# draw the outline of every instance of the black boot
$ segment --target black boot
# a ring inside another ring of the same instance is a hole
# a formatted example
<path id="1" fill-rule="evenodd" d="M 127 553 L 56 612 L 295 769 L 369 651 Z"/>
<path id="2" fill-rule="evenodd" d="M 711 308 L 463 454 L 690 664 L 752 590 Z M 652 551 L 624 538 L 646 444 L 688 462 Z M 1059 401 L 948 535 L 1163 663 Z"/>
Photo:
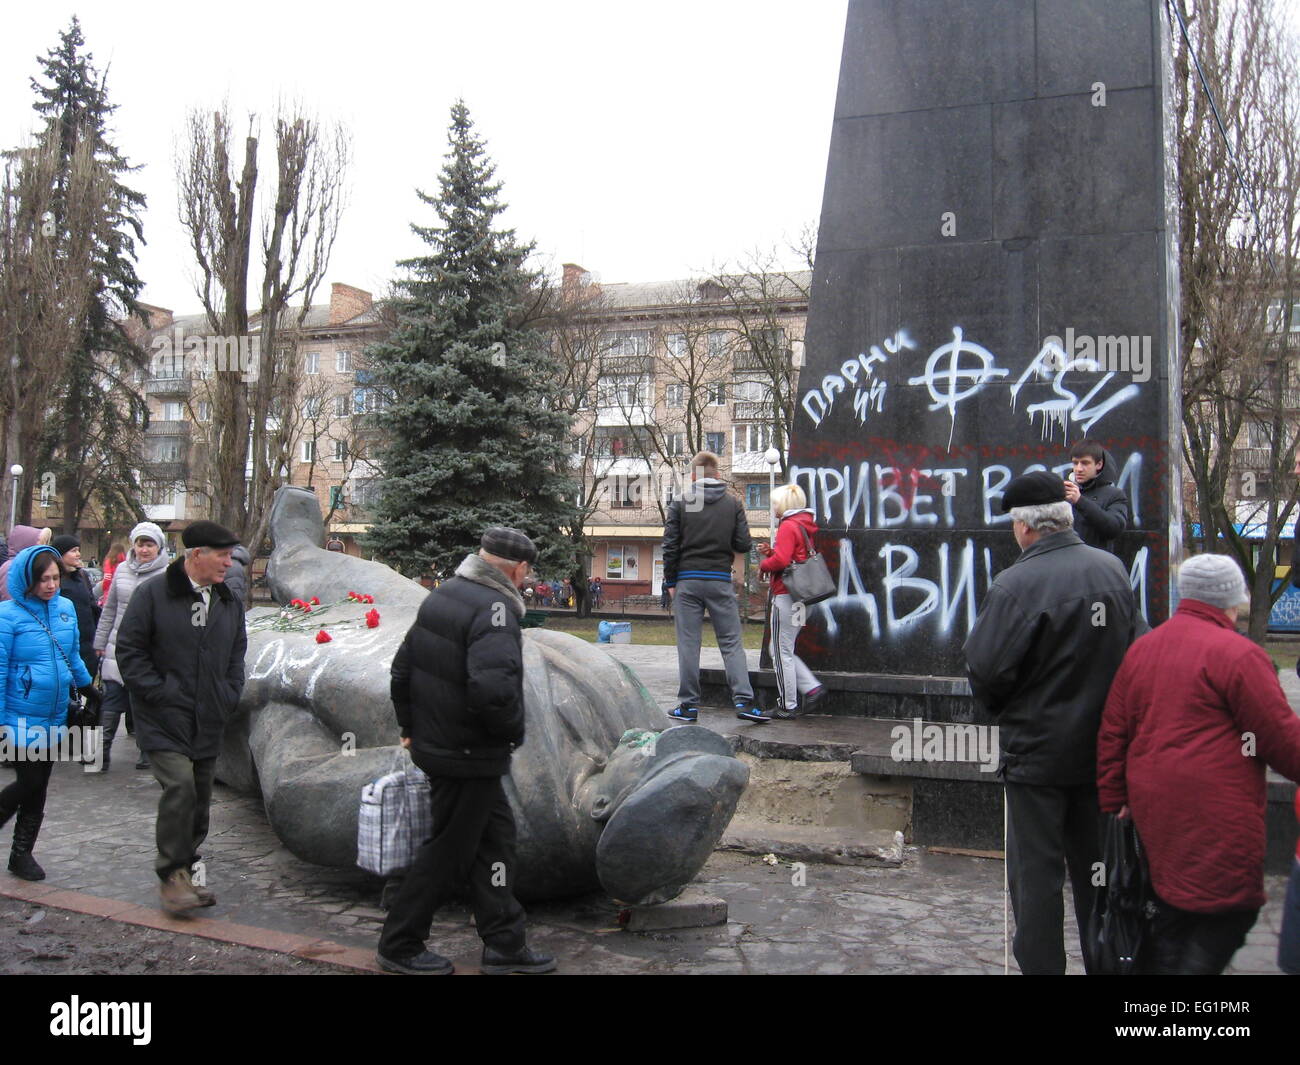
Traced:
<path id="1" fill-rule="evenodd" d="M 102 767 L 101 771 L 106 772 L 110 767 L 112 743 L 116 733 L 121 715 L 121 711 L 108 709 L 102 709 L 100 720 L 102 731 Z"/>
<path id="2" fill-rule="evenodd" d="M 43 812 L 32 813 L 20 807 L 15 823 L 11 853 L 8 866 L 10 872 L 22 879 L 30 881 L 39 881 L 45 879 L 45 872 L 31 855 L 43 820 Z"/>

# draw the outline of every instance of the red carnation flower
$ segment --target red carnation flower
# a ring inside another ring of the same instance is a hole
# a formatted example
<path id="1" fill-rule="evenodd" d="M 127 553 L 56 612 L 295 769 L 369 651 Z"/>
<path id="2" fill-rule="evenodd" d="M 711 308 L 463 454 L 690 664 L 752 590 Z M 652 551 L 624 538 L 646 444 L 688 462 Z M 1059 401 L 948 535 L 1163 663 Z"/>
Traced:
<path id="1" fill-rule="evenodd" d="M 377 627 L 380 622 L 380 616 L 378 610 L 372 609 L 366 613 L 365 618 L 367 627 L 372 628 Z"/>
<path id="2" fill-rule="evenodd" d="M 323 644 L 332 641 L 332 637 L 322 628 L 317 633 L 315 639 L 318 644 Z"/>
<path id="3" fill-rule="evenodd" d="M 320 601 L 319 601 L 318 597 L 313 596 L 309 601 L 311 605 L 319 605 Z"/>

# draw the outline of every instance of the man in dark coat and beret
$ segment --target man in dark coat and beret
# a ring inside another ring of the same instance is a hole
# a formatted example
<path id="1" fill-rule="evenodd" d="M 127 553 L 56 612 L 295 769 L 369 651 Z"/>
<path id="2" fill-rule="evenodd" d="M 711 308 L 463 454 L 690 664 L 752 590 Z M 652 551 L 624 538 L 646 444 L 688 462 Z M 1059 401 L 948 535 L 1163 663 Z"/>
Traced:
<path id="1" fill-rule="evenodd" d="M 163 577 L 140 584 L 131 598 L 117 636 L 116 660 L 131 700 L 138 745 L 149 757 L 154 774 L 163 789 L 156 826 L 158 854 L 155 864 L 163 908 L 176 915 L 216 902 L 201 876 L 191 876 L 199 847 L 207 836 L 213 777 L 225 725 L 243 690 L 246 637 L 243 607 L 223 584 L 238 537 L 213 521 L 198 521 L 188 527 L 181 536 L 185 551 L 165 569 Z"/>
<path id="2" fill-rule="evenodd" d="M 1073 891 L 1077 922 L 1083 940 L 1093 898 L 1093 863 L 1100 861 L 1099 814 L 1096 780 L 1097 735 L 1110 684 L 1131 642 L 1147 628 L 1138 612 L 1126 570 L 1113 554 L 1085 545 L 1071 528 L 1073 513 L 1062 479 L 1044 470 L 1012 479 L 1002 499 L 1022 555 L 993 581 L 964 648 L 973 696 L 997 721 L 1008 816 L 1007 869 L 1016 924 L 1014 952 L 1023 974 L 1062 974 L 1065 970 L 1062 893 L 1067 866 Z M 1091 963 L 1085 943 L 1085 968 Z"/>
<path id="3" fill-rule="evenodd" d="M 482 536 L 480 552 L 468 555 L 451 579 L 444 581 L 426 597 L 391 666 L 391 695 L 404 746 L 431 781 L 432 835 L 421 847 L 390 908 L 376 955 L 381 968 L 396 973 L 441 975 L 453 973 L 453 963 L 424 947 L 436 909 L 464 887 L 474 911 L 477 934 L 483 940 L 482 971 L 489 974 L 549 972 L 556 967 L 555 959 L 532 950 L 525 942 L 525 915 L 511 888 L 516 874 L 516 834 L 513 816 L 501 779 L 510 772 L 511 754 L 524 740 L 523 662 L 521 628 L 524 606 L 520 592 L 538 555 L 534 543 L 520 530 L 493 527 Z"/>

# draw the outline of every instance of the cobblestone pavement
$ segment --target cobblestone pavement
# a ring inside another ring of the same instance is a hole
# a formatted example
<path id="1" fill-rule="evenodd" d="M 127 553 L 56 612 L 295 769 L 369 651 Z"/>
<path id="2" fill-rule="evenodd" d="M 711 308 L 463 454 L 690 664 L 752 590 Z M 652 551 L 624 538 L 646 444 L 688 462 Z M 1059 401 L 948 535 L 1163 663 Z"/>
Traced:
<path id="1" fill-rule="evenodd" d="M 1003 866 L 1000 861 L 911 849 L 899 869 L 808 864 L 802 884 L 790 864 L 772 866 L 755 857 L 718 852 L 697 880 L 703 889 L 728 901 L 731 918 L 726 926 L 685 932 L 630 934 L 618 929 L 616 907 L 606 899 L 594 898 L 529 907 L 533 941 L 560 957 L 563 971 L 593 973 L 995 973 L 1003 971 Z M 377 880 L 359 871 L 322 869 L 294 858 L 271 834 L 259 802 L 217 785 L 210 836 L 204 850 L 209 884 L 221 901 L 203 916 L 272 930 L 324 937 L 348 946 L 373 948 L 382 918 Z M 119 735 L 111 772 L 87 775 L 76 765 L 58 765 L 53 776 L 45 824 L 35 853 L 48 872 L 48 884 L 114 900 L 156 906 L 157 882 L 152 870 L 154 818 L 159 789 L 148 772 L 132 770 L 134 743 Z M 1231 971 L 1274 972 L 1283 877 L 1269 878 L 1270 901 Z M 610 649 L 637 671 L 658 703 L 667 706 L 676 701 L 674 649 L 631 646 Z M 479 946 L 466 909 L 451 906 L 439 914 L 430 943 L 461 963 L 473 964 Z M 705 650 L 702 665 L 721 661 L 715 650 Z M 1072 921 L 1067 918 L 1067 944 L 1074 941 Z M 1075 951 L 1070 971 L 1081 970 Z"/>

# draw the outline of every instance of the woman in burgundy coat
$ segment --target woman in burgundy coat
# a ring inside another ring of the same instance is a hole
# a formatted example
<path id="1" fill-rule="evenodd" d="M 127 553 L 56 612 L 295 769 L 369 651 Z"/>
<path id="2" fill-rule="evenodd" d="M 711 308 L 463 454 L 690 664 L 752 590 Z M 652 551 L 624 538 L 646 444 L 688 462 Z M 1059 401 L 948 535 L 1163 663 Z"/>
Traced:
<path id="1" fill-rule="evenodd" d="M 1169 621 L 1133 643 L 1111 685 L 1096 748 L 1100 809 L 1132 817 L 1147 854 L 1159 911 L 1153 922 L 1152 941 L 1140 964 L 1146 972 L 1212 975 L 1221 972 L 1244 941 L 1264 902 L 1263 870 L 1266 841 L 1266 764 L 1293 780 L 1300 779 L 1300 721 L 1284 695 L 1271 659 L 1259 646 L 1234 631 L 1238 608 L 1250 598 L 1237 563 L 1224 555 L 1198 555 L 1184 561 L 1178 573 L 1179 607 Z"/>

